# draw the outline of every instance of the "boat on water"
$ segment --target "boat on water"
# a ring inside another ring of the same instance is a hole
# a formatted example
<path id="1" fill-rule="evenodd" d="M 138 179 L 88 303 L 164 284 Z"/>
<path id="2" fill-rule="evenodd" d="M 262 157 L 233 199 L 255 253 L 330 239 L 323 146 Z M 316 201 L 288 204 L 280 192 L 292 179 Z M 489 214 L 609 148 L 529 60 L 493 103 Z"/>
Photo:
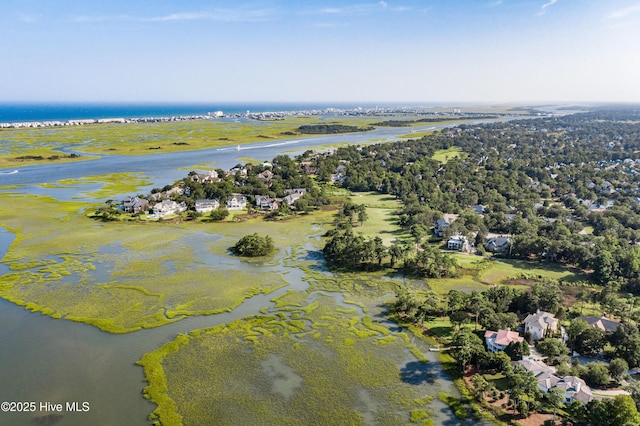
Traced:
<path id="1" fill-rule="evenodd" d="M 5 174 L 9 175 L 10 174 L 14 174 L 18 173 L 18 170 L 12 170 L 14 171 L 6 172 L 0 172 L 0 174 Z"/>
<path id="2" fill-rule="evenodd" d="M 241 147 L 240 149 L 240 145 L 237 145 L 236 150 L 239 151 L 240 151 Z"/>

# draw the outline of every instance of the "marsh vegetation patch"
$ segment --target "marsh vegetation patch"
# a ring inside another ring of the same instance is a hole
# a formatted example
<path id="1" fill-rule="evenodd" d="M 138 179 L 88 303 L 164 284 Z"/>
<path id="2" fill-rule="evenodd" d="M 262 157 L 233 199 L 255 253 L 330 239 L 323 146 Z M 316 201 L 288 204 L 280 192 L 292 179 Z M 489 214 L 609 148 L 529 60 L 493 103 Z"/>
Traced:
<path id="1" fill-rule="evenodd" d="M 296 306 L 224 325 L 190 333 L 143 357 L 142 361 L 150 386 L 145 390 L 146 396 L 159 405 L 153 416 L 163 424 L 170 424 L 171 419 L 181 418 L 185 424 L 200 424 L 211 418 L 221 419 L 222 424 L 384 424 L 393 425 L 407 423 L 412 409 L 428 409 L 425 392 L 438 393 L 426 382 L 410 383 L 402 379 L 399 367 L 415 349 L 405 335 L 393 333 L 386 329 L 337 306 L 332 296 L 318 296 L 313 303 L 300 308 Z"/>

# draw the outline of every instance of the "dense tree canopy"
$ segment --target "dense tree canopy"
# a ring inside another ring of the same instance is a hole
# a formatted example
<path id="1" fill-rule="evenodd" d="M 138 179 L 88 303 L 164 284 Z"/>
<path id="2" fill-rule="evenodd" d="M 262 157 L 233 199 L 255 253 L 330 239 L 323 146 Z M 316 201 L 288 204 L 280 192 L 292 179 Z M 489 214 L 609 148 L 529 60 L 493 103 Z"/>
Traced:
<path id="1" fill-rule="evenodd" d="M 268 235 L 262 236 L 257 233 L 253 233 L 242 237 L 230 250 L 235 254 L 239 256 L 252 257 L 264 256 L 270 254 L 274 249 L 273 239 Z"/>

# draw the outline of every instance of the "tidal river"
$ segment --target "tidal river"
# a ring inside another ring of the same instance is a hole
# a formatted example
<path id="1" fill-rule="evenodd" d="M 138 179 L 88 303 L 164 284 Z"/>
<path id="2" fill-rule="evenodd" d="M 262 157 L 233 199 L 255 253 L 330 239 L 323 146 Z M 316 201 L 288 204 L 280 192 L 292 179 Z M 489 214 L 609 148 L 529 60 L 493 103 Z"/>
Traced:
<path id="1" fill-rule="evenodd" d="M 147 416 L 155 407 L 141 396 L 144 385 L 142 368 L 133 364 L 145 354 L 174 339 L 180 333 L 229 322 L 258 313 L 264 308 L 273 306 L 272 298 L 289 290 L 304 290 L 308 286 L 302 279 L 302 271 L 282 265 L 269 267 L 284 274 L 289 285 L 269 295 L 260 295 L 248 299 L 232 312 L 209 316 L 197 316 L 157 328 L 120 335 L 109 334 L 89 325 L 44 316 L 0 299 L 0 402 L 27 403 L 30 413 L 0 412 L 0 425 L 148 425 Z M 299 153 L 312 146 L 390 140 L 407 132 L 406 128 L 386 128 L 364 133 L 326 136 L 275 143 L 262 143 L 233 147 L 165 154 L 153 154 L 142 156 L 104 156 L 94 161 L 21 167 L 15 173 L 11 170 L 0 170 L 0 185 L 24 185 L 14 192 L 56 195 L 55 189 L 45 189 L 36 185 L 65 179 L 119 172 L 143 172 L 157 185 L 162 186 L 186 175 L 184 167 L 210 162 L 213 167 L 229 168 L 239 162 L 237 158 L 246 157 L 268 160 L 281 153 Z M 445 392 L 455 393 L 450 380 L 438 369 L 435 357 L 423 346 L 423 352 L 432 358 L 430 367 L 438 385 Z M 0 275 L 8 273 L 9 267 L 1 261 L 16 236 L 0 227 Z M 432 406 L 437 424 L 457 424 L 450 410 L 436 400 Z M 412 130 L 421 131 L 446 126 L 426 126 Z M 74 407 L 79 412 L 70 412 Z"/>

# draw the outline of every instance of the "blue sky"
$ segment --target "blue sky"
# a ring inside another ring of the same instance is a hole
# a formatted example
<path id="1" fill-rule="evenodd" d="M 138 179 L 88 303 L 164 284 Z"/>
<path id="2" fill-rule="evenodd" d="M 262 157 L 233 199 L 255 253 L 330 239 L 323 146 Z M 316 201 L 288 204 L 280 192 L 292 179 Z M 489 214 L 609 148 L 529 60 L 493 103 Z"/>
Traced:
<path id="1" fill-rule="evenodd" d="M 640 0 L 427 0 L 343 1 L 63 0 L 3 0 L 0 5 L 0 101 L 269 102 L 602 102 L 640 102 Z"/>

